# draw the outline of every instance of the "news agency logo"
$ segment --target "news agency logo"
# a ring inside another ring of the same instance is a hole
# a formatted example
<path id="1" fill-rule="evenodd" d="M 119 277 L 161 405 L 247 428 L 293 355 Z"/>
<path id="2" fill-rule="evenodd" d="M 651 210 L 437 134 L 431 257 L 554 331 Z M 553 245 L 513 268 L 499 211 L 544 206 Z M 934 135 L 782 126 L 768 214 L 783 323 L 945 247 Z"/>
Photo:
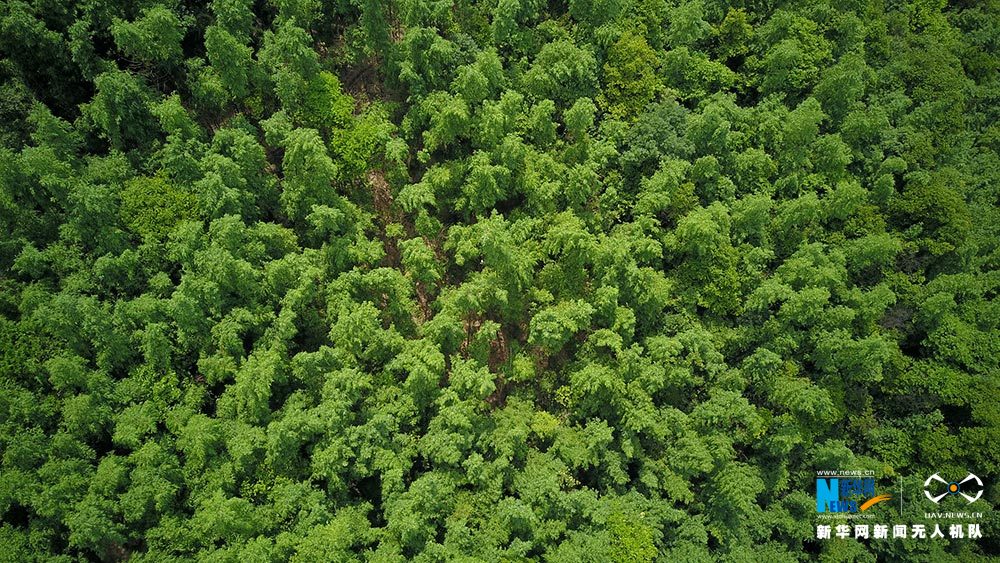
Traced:
<path id="1" fill-rule="evenodd" d="M 865 511 L 892 498 L 889 494 L 876 494 L 876 479 L 874 470 L 816 470 L 816 491 L 817 511 L 816 540 L 842 539 L 867 540 L 907 539 L 922 540 L 975 540 L 983 538 L 981 523 L 985 512 L 965 511 L 961 512 L 940 507 L 941 512 L 924 512 L 925 521 L 917 523 L 901 522 L 886 522 L 885 517 L 894 511 L 888 510 Z M 965 502 L 957 501 L 961 505 L 974 503 L 982 497 L 984 490 L 983 480 L 971 472 L 961 480 L 949 481 L 936 472 L 924 481 L 924 494 L 931 502 L 945 506 L 949 504 L 945 497 L 952 496 L 963 498 Z M 899 515 L 903 518 L 903 477 L 899 477 Z"/>
<path id="2" fill-rule="evenodd" d="M 866 511 L 877 504 L 892 499 L 890 494 L 875 494 L 875 477 L 859 477 L 852 475 L 840 475 L 833 477 L 820 477 L 816 479 L 816 507 L 817 513 L 835 513 L 848 514 Z"/>
<path id="3" fill-rule="evenodd" d="M 936 504 L 940 503 L 945 497 L 958 495 L 966 499 L 970 504 L 978 500 L 983 495 L 983 483 L 981 479 L 974 474 L 970 473 L 960 481 L 947 481 L 936 473 L 928 477 L 924 484 L 924 494 L 928 499 Z M 966 489 L 970 492 L 975 492 L 972 495 L 965 493 Z M 944 484 L 943 489 L 938 483 Z"/>

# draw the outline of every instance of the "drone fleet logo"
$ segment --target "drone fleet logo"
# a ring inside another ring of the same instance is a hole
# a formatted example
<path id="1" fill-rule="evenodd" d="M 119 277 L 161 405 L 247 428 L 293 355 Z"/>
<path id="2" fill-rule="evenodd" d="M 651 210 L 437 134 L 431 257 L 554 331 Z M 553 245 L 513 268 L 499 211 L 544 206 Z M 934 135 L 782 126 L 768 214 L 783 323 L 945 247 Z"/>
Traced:
<path id="1" fill-rule="evenodd" d="M 983 483 L 981 479 L 974 474 L 970 473 L 962 480 L 949 482 L 942 478 L 939 474 L 936 473 L 928 477 L 924 484 L 924 494 L 928 499 L 937 504 L 945 497 L 951 495 L 959 495 L 967 500 L 970 504 L 978 500 L 983 495 Z M 935 481 L 946 485 L 945 491 L 938 494 L 930 492 L 930 488 Z M 979 488 L 971 490 L 975 491 L 974 495 L 966 494 L 963 490 L 969 487 L 964 484 L 971 481 Z"/>
<path id="2" fill-rule="evenodd" d="M 875 494 L 876 479 L 873 471 L 868 470 L 852 471 L 817 471 L 816 488 L 817 515 L 816 540 L 846 539 L 865 540 L 913 539 L 922 540 L 975 540 L 984 537 L 980 521 L 986 516 L 982 511 L 954 511 L 949 507 L 937 512 L 923 512 L 924 522 L 887 522 L 888 511 L 883 511 L 877 516 L 865 511 L 878 504 L 891 499 L 891 494 Z M 984 492 L 983 480 L 971 472 L 961 480 L 949 481 L 936 472 L 923 482 L 923 492 L 928 502 L 944 507 L 958 505 L 967 506 L 981 499 Z M 903 480 L 900 476 L 899 517 L 903 518 Z M 945 497 L 956 497 L 951 502 Z"/>

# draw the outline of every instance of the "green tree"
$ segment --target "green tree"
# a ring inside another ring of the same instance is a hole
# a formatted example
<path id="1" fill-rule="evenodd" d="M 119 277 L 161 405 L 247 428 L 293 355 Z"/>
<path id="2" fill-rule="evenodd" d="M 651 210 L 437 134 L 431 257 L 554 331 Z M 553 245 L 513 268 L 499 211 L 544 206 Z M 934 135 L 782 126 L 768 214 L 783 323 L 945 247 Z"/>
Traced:
<path id="1" fill-rule="evenodd" d="M 634 119 L 652 100 L 661 88 L 656 76 L 659 63 L 656 54 L 649 46 L 643 37 L 630 33 L 625 33 L 611 48 L 603 68 L 604 95 L 602 97 L 604 108 L 613 116 L 625 119 Z"/>
<path id="2" fill-rule="evenodd" d="M 182 43 L 188 23 L 180 18 L 165 5 L 155 5 L 148 8 L 143 9 L 138 18 L 131 22 L 116 19 L 111 28 L 111 32 L 117 46 L 126 56 L 138 62 L 159 65 L 170 66 L 178 64 L 182 58 Z"/>

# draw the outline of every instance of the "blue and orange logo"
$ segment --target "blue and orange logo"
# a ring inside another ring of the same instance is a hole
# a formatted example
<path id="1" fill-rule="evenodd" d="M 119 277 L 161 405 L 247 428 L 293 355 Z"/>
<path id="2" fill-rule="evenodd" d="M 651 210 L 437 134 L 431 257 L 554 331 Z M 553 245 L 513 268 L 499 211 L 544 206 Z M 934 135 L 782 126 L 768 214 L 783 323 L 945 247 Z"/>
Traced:
<path id="1" fill-rule="evenodd" d="M 850 478 L 838 477 L 836 478 L 817 478 L 816 483 L 816 492 L 817 512 L 846 513 L 853 513 L 865 511 L 877 504 L 892 499 L 891 495 L 885 494 L 875 495 L 875 478 Z"/>

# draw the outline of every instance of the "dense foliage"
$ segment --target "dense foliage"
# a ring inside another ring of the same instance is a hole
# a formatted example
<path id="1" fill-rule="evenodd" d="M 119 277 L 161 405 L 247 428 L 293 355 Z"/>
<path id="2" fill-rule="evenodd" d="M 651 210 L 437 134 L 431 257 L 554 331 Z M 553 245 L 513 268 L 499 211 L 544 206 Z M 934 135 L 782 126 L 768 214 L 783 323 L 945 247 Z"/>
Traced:
<path id="1" fill-rule="evenodd" d="M 989 508 L 1000 501 L 1000 206 L 1000 4 L 989 1 L 899 0 L 432 0 L 136 0 L 8 0 L 0 9 L 0 560 L 331 561 L 475 560 L 620 561 L 972 560 L 1000 552 L 1000 527 Z M 929 473 L 975 471 L 988 485 L 979 509 L 988 513 L 982 541 L 815 541 L 815 470 L 873 469 L 880 479 L 903 479 L 913 496 Z"/>

